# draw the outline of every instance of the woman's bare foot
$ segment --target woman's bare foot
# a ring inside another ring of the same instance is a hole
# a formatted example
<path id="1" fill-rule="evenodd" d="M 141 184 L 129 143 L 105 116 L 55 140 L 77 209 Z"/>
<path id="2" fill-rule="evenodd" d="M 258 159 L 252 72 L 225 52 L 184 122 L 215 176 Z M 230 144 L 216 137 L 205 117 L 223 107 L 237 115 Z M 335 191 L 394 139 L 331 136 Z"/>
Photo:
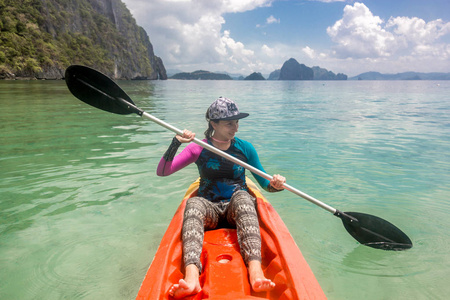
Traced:
<path id="1" fill-rule="evenodd" d="M 258 261 L 250 261 L 248 265 L 249 276 L 249 280 L 253 290 L 254 291 L 256 292 L 269 291 L 275 288 L 275 283 L 273 282 L 269 279 L 265 278 L 264 274 L 262 270 L 261 263 Z"/>
<path id="2" fill-rule="evenodd" d="M 169 295 L 176 299 L 183 298 L 187 296 L 196 294 L 201 291 L 201 288 L 199 280 L 199 272 L 198 268 L 194 265 L 187 265 L 186 270 L 185 279 L 180 279 L 178 284 L 173 284 L 169 290 Z"/>
<path id="3" fill-rule="evenodd" d="M 169 290 L 169 295 L 176 299 L 178 299 L 183 298 L 187 296 L 196 294 L 201 291 L 201 288 L 199 282 L 198 284 L 194 283 L 189 283 L 184 280 L 185 279 L 180 279 L 179 283 L 177 284 L 172 285 L 172 286 Z"/>

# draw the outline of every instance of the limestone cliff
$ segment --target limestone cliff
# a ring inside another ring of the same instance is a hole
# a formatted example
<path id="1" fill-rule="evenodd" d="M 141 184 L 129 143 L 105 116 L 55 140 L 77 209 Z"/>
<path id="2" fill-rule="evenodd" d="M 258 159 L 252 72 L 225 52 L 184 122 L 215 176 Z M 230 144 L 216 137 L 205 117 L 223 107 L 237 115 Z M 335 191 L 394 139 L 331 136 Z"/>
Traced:
<path id="1" fill-rule="evenodd" d="M 340 73 L 336 74 L 323 68 L 316 66 L 311 68 L 299 63 L 293 58 L 291 58 L 283 64 L 282 68 L 278 70 L 273 71 L 269 76 L 269 80 L 347 80 L 347 75 Z"/>
<path id="2" fill-rule="evenodd" d="M 0 0 L 0 77 L 22 77 L 33 78 L 58 79 L 63 77 L 65 68 L 72 64 L 80 64 L 92 67 L 99 70 L 116 79 L 168 79 L 162 60 L 154 54 L 153 47 L 147 34 L 143 28 L 137 25 L 129 10 L 121 0 L 26 0 Z"/>
<path id="3" fill-rule="evenodd" d="M 265 79 L 262 74 L 258 72 L 255 72 L 253 73 L 248 76 L 243 79 L 245 80 L 265 80 Z"/>
<path id="4" fill-rule="evenodd" d="M 279 80 L 313 80 L 314 76 L 313 70 L 303 64 L 299 64 L 294 58 L 291 58 L 283 64 L 283 65 L 280 72 Z"/>
<path id="5" fill-rule="evenodd" d="M 342 73 L 338 73 L 337 75 L 331 71 L 326 70 L 328 69 L 321 68 L 317 66 L 313 66 L 315 67 L 312 67 L 314 74 L 314 80 L 347 80 L 347 75 L 346 75 Z"/>
<path id="6" fill-rule="evenodd" d="M 279 80 L 280 75 L 281 71 L 281 69 L 278 69 L 270 73 L 268 80 Z"/>

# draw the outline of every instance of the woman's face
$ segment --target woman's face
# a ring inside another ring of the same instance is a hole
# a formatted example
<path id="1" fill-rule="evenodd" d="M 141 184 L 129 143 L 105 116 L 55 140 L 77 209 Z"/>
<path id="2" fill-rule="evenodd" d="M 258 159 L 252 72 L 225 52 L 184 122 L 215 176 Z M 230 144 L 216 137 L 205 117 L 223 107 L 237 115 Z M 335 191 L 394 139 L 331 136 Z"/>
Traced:
<path id="1" fill-rule="evenodd" d="M 217 123 L 213 122 L 211 122 L 213 127 L 215 131 L 214 136 L 217 138 L 224 140 L 229 140 L 233 139 L 239 127 L 239 120 L 221 120 Z"/>

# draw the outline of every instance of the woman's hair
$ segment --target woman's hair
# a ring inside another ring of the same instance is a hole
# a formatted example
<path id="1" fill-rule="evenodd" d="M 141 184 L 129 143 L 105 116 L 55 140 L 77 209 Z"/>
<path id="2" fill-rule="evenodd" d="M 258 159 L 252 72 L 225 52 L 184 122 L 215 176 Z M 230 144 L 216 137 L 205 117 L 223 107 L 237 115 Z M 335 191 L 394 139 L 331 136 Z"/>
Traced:
<path id="1" fill-rule="evenodd" d="M 216 120 L 210 120 L 209 117 L 209 109 L 206 113 L 206 119 L 208 122 L 208 129 L 204 132 L 206 139 L 210 139 L 212 136 L 214 132 L 214 129 L 212 125 L 211 126 L 211 121 L 217 123 L 220 121 Z"/>

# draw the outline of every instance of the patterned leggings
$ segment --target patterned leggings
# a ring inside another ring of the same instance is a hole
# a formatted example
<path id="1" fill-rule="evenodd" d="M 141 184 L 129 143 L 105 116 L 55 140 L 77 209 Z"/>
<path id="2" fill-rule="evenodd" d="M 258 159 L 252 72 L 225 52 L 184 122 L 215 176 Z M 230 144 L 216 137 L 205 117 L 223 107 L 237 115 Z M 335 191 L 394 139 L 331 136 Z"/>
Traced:
<path id="1" fill-rule="evenodd" d="M 204 231 L 214 229 L 223 224 L 228 224 L 232 226 L 236 226 L 238 241 L 240 248 L 241 254 L 246 264 L 252 260 L 257 260 L 261 261 L 261 240 L 255 199 L 246 191 L 241 190 L 234 193 L 229 203 L 214 203 L 202 197 L 194 197 L 187 200 L 185 211 L 182 231 L 183 249 L 183 257 L 185 267 L 191 264 L 195 264 L 201 273 L 202 267 L 200 260 L 203 244 Z"/>

